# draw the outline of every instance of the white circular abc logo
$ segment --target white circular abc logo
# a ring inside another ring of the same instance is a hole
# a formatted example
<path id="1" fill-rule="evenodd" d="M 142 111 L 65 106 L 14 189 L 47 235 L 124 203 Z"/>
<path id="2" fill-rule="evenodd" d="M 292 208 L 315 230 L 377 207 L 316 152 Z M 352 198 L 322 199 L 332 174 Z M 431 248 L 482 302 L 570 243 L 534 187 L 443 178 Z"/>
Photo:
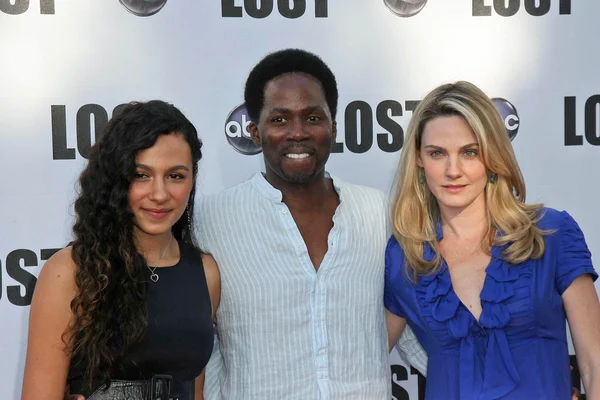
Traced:
<path id="1" fill-rule="evenodd" d="M 253 155 L 261 153 L 262 149 L 252 141 L 250 132 L 248 128 L 251 122 L 244 104 L 241 104 L 233 109 L 229 114 L 226 120 L 225 129 L 226 138 L 229 144 L 238 152 L 245 155 Z"/>
<path id="2" fill-rule="evenodd" d="M 516 109 L 512 103 L 507 100 L 503 98 L 493 98 L 492 101 L 496 107 L 500 114 L 504 123 L 505 128 L 511 142 L 516 136 L 519 130 L 520 120 Z"/>
<path id="3" fill-rule="evenodd" d="M 417 14 L 426 6 L 427 0 L 384 0 L 384 3 L 391 12 L 396 15 L 400 17 L 411 17 Z"/>
<path id="4" fill-rule="evenodd" d="M 119 0 L 123 7 L 136 16 L 145 17 L 153 15 L 159 12 L 164 6 L 168 0 Z"/>

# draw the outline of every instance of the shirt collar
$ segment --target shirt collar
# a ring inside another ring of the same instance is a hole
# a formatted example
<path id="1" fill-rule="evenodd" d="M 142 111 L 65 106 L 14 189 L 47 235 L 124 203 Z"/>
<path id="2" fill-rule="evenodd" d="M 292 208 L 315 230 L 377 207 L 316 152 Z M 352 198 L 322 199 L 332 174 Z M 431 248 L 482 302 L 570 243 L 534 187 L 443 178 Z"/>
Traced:
<path id="1" fill-rule="evenodd" d="M 278 203 L 282 202 L 282 195 L 281 191 L 275 188 L 267 181 L 264 172 L 258 172 L 251 177 L 250 181 L 257 191 L 271 201 Z M 334 188 L 339 196 L 340 204 L 343 199 L 343 182 L 339 179 L 325 171 L 325 178 L 332 180 Z"/>
<path id="2" fill-rule="evenodd" d="M 436 237 L 438 242 L 442 240 L 443 238 L 443 232 L 442 227 L 441 220 L 439 217 L 435 223 L 435 227 Z"/>

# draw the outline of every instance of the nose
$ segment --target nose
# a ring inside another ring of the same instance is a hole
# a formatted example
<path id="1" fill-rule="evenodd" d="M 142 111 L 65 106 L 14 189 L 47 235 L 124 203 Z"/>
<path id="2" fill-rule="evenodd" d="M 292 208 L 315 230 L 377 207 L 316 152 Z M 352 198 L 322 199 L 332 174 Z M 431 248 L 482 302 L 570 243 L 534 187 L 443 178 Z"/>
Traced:
<path id="1" fill-rule="evenodd" d="M 154 179 L 152 183 L 152 189 L 149 198 L 154 201 L 158 203 L 163 203 L 168 200 L 170 196 L 165 183 L 163 179 Z"/>
<path id="2" fill-rule="evenodd" d="M 308 139 L 309 135 L 306 129 L 305 122 L 301 116 L 297 118 L 293 118 L 288 126 L 289 131 L 288 132 L 288 139 L 295 141 L 300 141 Z"/>
<path id="3" fill-rule="evenodd" d="M 447 158 L 446 173 L 447 178 L 452 179 L 456 179 L 462 176 L 461 162 L 459 157 L 457 156 L 450 156 Z"/>

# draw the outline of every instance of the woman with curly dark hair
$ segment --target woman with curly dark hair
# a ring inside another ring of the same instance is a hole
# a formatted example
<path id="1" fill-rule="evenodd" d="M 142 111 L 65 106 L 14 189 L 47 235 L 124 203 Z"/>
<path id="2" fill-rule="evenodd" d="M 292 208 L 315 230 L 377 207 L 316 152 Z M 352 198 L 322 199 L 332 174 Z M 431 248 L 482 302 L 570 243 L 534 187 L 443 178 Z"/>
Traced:
<path id="1" fill-rule="evenodd" d="M 151 101 L 146 103 L 130 103 L 108 123 L 100 140 L 92 147 L 88 164 L 79 179 L 80 192 L 75 204 L 76 221 L 73 229 L 74 239 L 72 245 L 56 253 L 44 266 L 38 279 L 31 307 L 28 344 L 22 399 L 62 399 L 66 382 L 73 393 L 80 393 L 92 399 L 194 399 L 194 386 L 200 399 L 202 384 L 194 385 L 209 360 L 213 344 L 213 317 L 219 301 L 220 279 L 215 260 L 197 250 L 193 235 L 193 216 L 195 185 L 202 145 L 192 124 L 176 107 L 161 101 Z"/>

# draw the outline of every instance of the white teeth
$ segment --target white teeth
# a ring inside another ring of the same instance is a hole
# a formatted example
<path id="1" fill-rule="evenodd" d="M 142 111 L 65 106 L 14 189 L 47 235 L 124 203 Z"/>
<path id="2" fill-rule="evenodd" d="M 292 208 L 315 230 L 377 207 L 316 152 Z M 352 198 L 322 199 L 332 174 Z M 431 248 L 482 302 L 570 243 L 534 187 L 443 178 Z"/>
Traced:
<path id="1" fill-rule="evenodd" d="M 284 155 L 288 158 L 295 159 L 302 159 L 310 157 L 308 153 L 304 153 L 298 154 L 291 153 Z"/>

